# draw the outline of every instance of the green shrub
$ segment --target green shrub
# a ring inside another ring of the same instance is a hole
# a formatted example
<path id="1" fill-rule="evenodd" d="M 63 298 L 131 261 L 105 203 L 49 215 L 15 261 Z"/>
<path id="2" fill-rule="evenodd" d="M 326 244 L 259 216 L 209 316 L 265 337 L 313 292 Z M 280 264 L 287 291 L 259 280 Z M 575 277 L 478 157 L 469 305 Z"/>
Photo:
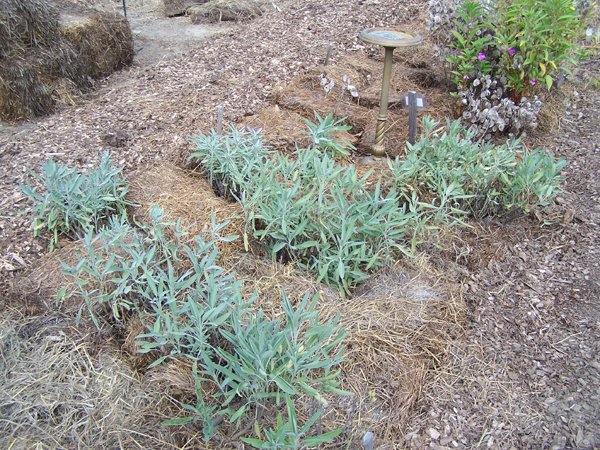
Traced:
<path id="1" fill-rule="evenodd" d="M 156 206 L 150 210 L 151 224 L 141 229 L 132 227 L 124 217 L 114 218 L 95 236 L 90 230 L 82 240 L 81 260 L 73 266 L 65 265 L 63 272 L 71 283 L 59 292 L 59 300 L 74 296 L 82 298 L 89 312 L 94 323 L 99 326 L 99 317 L 110 311 L 115 320 L 122 320 L 126 314 L 135 314 L 152 323 L 146 332 L 135 338 L 140 352 L 158 355 L 153 365 L 161 364 L 169 356 L 185 357 L 193 362 L 193 374 L 196 380 L 196 404 L 183 406 L 191 415 L 170 420 L 166 424 L 177 425 L 193 422 L 201 422 L 205 439 L 210 440 L 217 431 L 216 423 L 225 419 L 234 425 L 259 408 L 275 408 L 286 395 L 290 400 L 306 393 L 322 402 L 324 393 L 345 394 L 339 387 L 339 372 L 336 368 L 342 359 L 344 332 L 335 321 L 321 323 L 315 309 L 317 298 L 305 297 L 294 310 L 284 292 L 282 297 L 283 321 L 266 318 L 262 310 L 251 309 L 254 297 L 243 299 L 241 281 L 218 265 L 218 251 L 215 240 L 229 240 L 218 235 L 225 224 L 213 224 L 209 240 L 198 236 L 191 240 L 180 224 L 165 221 L 163 212 Z M 210 397 L 204 394 L 203 386 L 212 385 Z"/>
<path id="2" fill-rule="evenodd" d="M 460 90 L 467 88 L 476 80 L 481 79 L 481 75 L 491 74 L 493 78 L 502 79 L 510 97 L 518 104 L 523 95 L 530 95 L 540 83 L 550 89 L 559 70 L 567 70 L 576 65 L 577 38 L 582 35 L 582 23 L 571 0 L 500 0 L 492 2 L 463 2 L 458 8 L 450 45 L 452 51 L 448 58 L 456 84 Z"/>
<path id="3" fill-rule="evenodd" d="M 254 154 L 260 156 L 252 160 L 253 170 L 246 172 L 243 178 L 237 177 L 236 185 L 239 189 L 238 197 L 244 209 L 248 232 L 271 251 L 273 256 L 284 260 L 293 259 L 302 267 L 316 273 L 317 279 L 335 287 L 345 294 L 349 293 L 352 287 L 368 278 L 368 274 L 391 261 L 396 250 L 408 252 L 405 244 L 411 237 L 413 216 L 393 188 L 384 192 L 380 183 L 372 190 L 365 188 L 370 172 L 359 178 L 354 165 L 341 166 L 327 153 L 313 147 L 306 149 L 299 149 L 294 157 L 275 153 L 271 158 L 264 157 L 266 151 L 257 149 Z M 247 159 L 233 156 L 222 145 L 199 145 L 192 157 L 198 157 L 208 172 L 222 176 L 225 184 L 244 169 L 240 164 L 247 164 Z M 239 137 L 235 133 L 233 137 L 222 137 L 227 141 Z M 241 153 L 249 146 L 242 146 Z M 233 175 L 222 175 L 231 171 Z"/>
<path id="4" fill-rule="evenodd" d="M 209 134 L 191 139 L 196 145 L 197 151 L 192 153 L 188 159 L 196 159 L 206 171 L 212 184 L 219 195 L 231 195 L 235 197 L 239 194 L 240 190 L 263 164 L 269 152 L 268 148 L 264 145 L 261 132 L 257 130 L 248 130 L 231 127 L 229 133 L 220 134 L 213 130 Z"/>
<path id="5" fill-rule="evenodd" d="M 561 179 L 560 172 L 567 162 L 563 160 L 556 160 L 542 150 L 526 151 L 516 139 L 499 146 L 488 143 L 473 143 L 473 132 L 462 128 L 459 121 L 447 122 L 446 131 L 439 127 L 439 123 L 427 117 L 423 119 L 423 132 L 418 142 L 408 148 L 405 159 L 396 158 L 390 165 L 396 185 L 406 195 L 415 192 L 441 211 L 449 212 L 449 217 L 459 217 L 461 212 L 470 213 L 476 217 L 505 214 L 517 210 L 526 212 L 536 207 L 547 205 L 558 191 Z"/>
<path id="6" fill-rule="evenodd" d="M 296 450 L 306 448 L 316 447 L 329 442 L 339 435 L 343 430 L 339 429 L 316 436 L 307 436 L 308 432 L 315 423 L 322 416 L 322 411 L 320 410 L 310 417 L 302 427 L 299 426 L 297 417 L 293 403 L 290 398 L 286 395 L 286 408 L 288 419 L 284 424 L 282 415 L 278 414 L 276 422 L 276 429 L 268 429 L 261 432 L 257 424 L 255 431 L 259 438 L 241 438 L 243 442 L 251 445 L 256 448 L 277 450 L 290 449 Z M 264 439 L 260 437 L 264 432 Z"/>
<path id="7" fill-rule="evenodd" d="M 52 251 L 58 242 L 59 236 L 65 234 L 72 237 L 91 228 L 95 229 L 109 217 L 114 214 L 123 214 L 128 203 L 125 199 L 127 188 L 125 181 L 121 177 L 121 168 L 113 168 L 110 153 L 104 152 L 98 166 L 83 173 L 78 173 L 76 169 L 55 162 L 51 159 L 44 164 L 41 174 L 31 173 L 45 188 L 45 193 L 40 192 L 28 182 L 20 187 L 21 191 L 33 202 L 33 222 L 34 236 L 39 236 L 44 228 L 51 233 L 50 247 Z"/>

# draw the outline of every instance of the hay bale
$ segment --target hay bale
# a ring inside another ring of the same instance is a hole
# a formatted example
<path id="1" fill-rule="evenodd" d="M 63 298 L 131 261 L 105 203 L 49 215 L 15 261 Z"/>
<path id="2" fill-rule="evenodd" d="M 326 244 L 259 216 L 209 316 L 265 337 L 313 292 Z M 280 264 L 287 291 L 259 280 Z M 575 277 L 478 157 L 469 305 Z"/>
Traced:
<path id="1" fill-rule="evenodd" d="M 125 20 L 106 13 L 98 13 L 73 7 L 66 8 L 80 17 L 85 17 L 86 26 L 72 30 L 64 25 L 65 20 L 54 3 L 48 0 L 5 0 L 0 3 L 0 119 L 13 121 L 32 118 L 52 112 L 57 105 L 72 103 L 74 98 L 90 87 L 90 79 L 104 76 L 130 62 L 133 55 L 133 43 L 128 25 Z M 66 19 L 68 23 L 73 24 L 72 20 Z"/>
<path id="2" fill-rule="evenodd" d="M 169 396 L 146 383 L 119 358 L 119 352 L 105 347 L 101 352 L 63 318 L 55 314 L 26 318 L 4 313 L 0 319 L 0 409 L 0 448 L 181 448 L 172 430 L 159 425 L 161 421 L 178 414 Z"/>
<path id="3" fill-rule="evenodd" d="M 127 20 L 120 16 L 113 16 L 109 14 L 96 12 L 91 14 L 61 14 L 60 21 L 60 33 L 73 46 L 84 69 L 85 75 L 95 79 L 102 78 L 131 64 L 134 56 L 133 45 L 133 37 Z"/>
<path id="4" fill-rule="evenodd" d="M 210 231 L 211 217 L 214 213 L 217 223 L 230 221 L 229 225 L 222 231 L 223 236 L 232 235 L 241 236 L 244 230 L 243 212 L 238 202 L 230 202 L 220 197 L 216 196 L 207 180 L 197 175 L 192 174 L 174 165 L 167 164 L 133 174 L 130 179 L 130 185 L 128 199 L 136 205 L 132 209 L 133 219 L 149 224 L 149 209 L 156 204 L 165 211 L 167 218 L 174 220 L 181 219 L 183 225 L 189 228 L 190 235 L 198 235 Z M 241 238 L 232 242 L 219 244 L 219 248 L 223 257 L 229 254 L 243 251 L 243 244 Z"/>
<path id="5" fill-rule="evenodd" d="M 174 17 L 178 16 L 185 15 L 190 7 L 202 4 L 207 2 L 209 0 L 162 0 L 162 8 L 163 12 L 166 17 Z"/>
<path id="6" fill-rule="evenodd" d="M 251 20 L 260 16 L 263 14 L 263 2 L 258 0 L 211 0 L 203 4 L 194 6 L 187 9 L 187 12 L 190 17 L 192 23 L 200 23 L 204 22 L 215 23 L 219 23 L 223 21 L 244 21 Z"/>

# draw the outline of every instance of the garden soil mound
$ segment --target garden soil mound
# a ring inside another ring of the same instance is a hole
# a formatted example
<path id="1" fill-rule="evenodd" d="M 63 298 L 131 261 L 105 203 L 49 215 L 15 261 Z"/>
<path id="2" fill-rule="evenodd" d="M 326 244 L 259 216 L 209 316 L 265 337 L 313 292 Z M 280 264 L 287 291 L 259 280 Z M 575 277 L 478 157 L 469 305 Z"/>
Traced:
<path id="1" fill-rule="evenodd" d="M 375 129 L 382 83 L 383 62 L 381 58 L 358 55 L 346 59 L 340 63 L 318 67 L 301 74 L 290 83 L 278 86 L 273 90 L 272 99 L 279 107 L 293 111 L 306 117 L 312 117 L 316 111 L 321 117 L 333 112 L 337 119 L 346 119 L 347 123 L 353 127 L 351 132 L 360 137 L 359 150 L 369 152 L 375 141 Z M 408 111 L 402 108 L 403 94 L 411 90 L 424 94 L 427 100 L 427 106 L 420 110 L 418 114 L 427 114 L 440 119 L 452 114 L 452 101 L 447 90 L 440 86 L 439 81 L 441 75 L 430 65 L 422 64 L 401 52 L 395 62 L 390 83 L 390 99 L 386 137 L 388 155 L 394 156 L 403 152 L 404 144 L 408 138 Z M 349 85 L 354 86 L 358 95 L 353 97 L 348 88 Z M 333 86 L 328 92 L 324 86 L 333 82 Z"/>
<path id="2" fill-rule="evenodd" d="M 133 56 L 133 40 L 127 20 L 105 12 L 94 11 L 62 1 L 56 4 L 48 0 L 3 0 L 0 4 L 0 46 L 2 53 L 0 60 L 0 120 L 22 120 L 49 113 L 59 105 L 72 104 L 76 96 L 91 86 L 91 80 L 103 77 L 131 63 Z"/>

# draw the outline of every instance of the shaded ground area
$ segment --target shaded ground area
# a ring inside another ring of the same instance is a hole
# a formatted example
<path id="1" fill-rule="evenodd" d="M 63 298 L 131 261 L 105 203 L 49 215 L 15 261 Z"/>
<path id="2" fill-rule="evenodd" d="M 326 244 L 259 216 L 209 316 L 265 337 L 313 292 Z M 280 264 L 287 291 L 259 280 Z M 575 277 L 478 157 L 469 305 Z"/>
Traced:
<path id="1" fill-rule="evenodd" d="M 600 445 L 600 284 L 600 180 L 600 128 L 598 118 L 599 93 L 578 84 L 567 87 L 568 114 L 557 123 L 561 129 L 530 139 L 554 149 L 571 161 L 566 171 L 565 192 L 542 218 L 528 217 L 502 223 L 493 221 L 475 224 L 473 229 L 462 232 L 447 250 L 424 249 L 430 262 L 461 287 L 470 309 L 465 328 L 444 359 L 428 373 L 420 401 L 396 438 L 399 448 L 593 448 Z M 241 122 L 267 105 L 275 86 L 288 83 L 299 73 L 315 69 L 323 61 L 328 43 L 334 43 L 333 63 L 351 56 L 377 53 L 359 43 L 356 36 L 364 27 L 404 25 L 423 15 L 425 3 L 367 0 L 360 2 L 286 1 L 236 32 L 215 37 L 210 41 L 197 41 L 187 23 L 181 31 L 169 27 L 186 19 L 158 19 L 154 3 L 141 1 L 129 8 L 139 58 L 130 70 L 112 76 L 78 105 L 31 124 L 0 129 L 0 242 L 2 278 L 5 287 L 45 252 L 45 242 L 31 239 L 28 218 L 16 214 L 27 205 L 17 188 L 29 169 L 36 169 L 49 155 L 70 164 L 90 165 L 103 148 L 110 148 L 118 162 L 131 170 L 159 161 L 180 162 L 189 148 L 187 137 L 215 126 L 217 105 L 224 105 L 226 122 Z M 595 72 L 598 61 L 583 69 L 582 74 Z M 162 36 L 158 43 L 149 36 Z"/>

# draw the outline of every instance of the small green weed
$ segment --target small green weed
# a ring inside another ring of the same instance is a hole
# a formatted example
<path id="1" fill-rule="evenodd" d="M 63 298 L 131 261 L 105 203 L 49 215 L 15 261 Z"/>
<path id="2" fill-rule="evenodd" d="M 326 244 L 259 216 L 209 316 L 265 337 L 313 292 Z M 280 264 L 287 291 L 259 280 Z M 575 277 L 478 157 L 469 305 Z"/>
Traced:
<path id="1" fill-rule="evenodd" d="M 334 132 L 347 131 L 352 127 L 345 125 L 341 125 L 345 119 L 335 121 L 332 112 L 323 118 L 317 113 L 315 113 L 316 123 L 305 119 L 305 122 L 309 129 L 307 135 L 311 138 L 312 144 L 312 148 L 320 150 L 329 153 L 332 157 L 349 156 L 352 150 L 355 150 L 354 146 L 346 140 L 341 141 L 335 136 Z"/>
<path id="2" fill-rule="evenodd" d="M 98 166 L 83 173 L 78 173 L 76 169 L 55 162 L 51 159 L 45 163 L 40 174 L 32 172 L 32 176 L 41 183 L 46 192 L 40 192 L 29 183 L 20 186 L 21 191 L 29 198 L 33 205 L 33 222 L 34 236 L 38 237 L 45 228 L 51 235 L 50 242 L 51 252 L 58 243 L 59 236 L 64 234 L 72 237 L 89 229 L 95 229 L 113 214 L 124 214 L 128 202 L 124 199 L 128 189 L 125 182 L 121 177 L 122 168 L 113 168 L 110 153 L 104 152 Z"/>

